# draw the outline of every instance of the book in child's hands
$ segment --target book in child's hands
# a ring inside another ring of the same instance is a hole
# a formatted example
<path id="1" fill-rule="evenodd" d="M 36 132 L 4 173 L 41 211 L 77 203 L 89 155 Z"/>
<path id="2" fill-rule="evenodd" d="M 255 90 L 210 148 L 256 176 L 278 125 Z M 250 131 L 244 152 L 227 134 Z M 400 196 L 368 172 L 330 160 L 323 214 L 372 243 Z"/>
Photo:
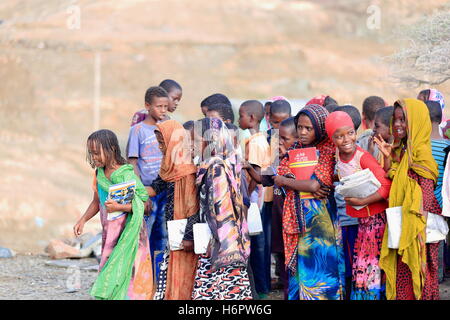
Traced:
<path id="1" fill-rule="evenodd" d="M 288 152 L 289 158 L 289 167 L 291 171 L 295 176 L 297 180 L 309 180 L 313 174 L 316 167 L 318 163 L 318 158 L 317 149 L 314 147 L 310 147 L 308 148 L 304 148 L 291 150 Z M 313 198 L 312 194 L 304 192 L 300 192 L 301 199 L 309 199 Z"/>
<path id="2" fill-rule="evenodd" d="M 208 248 L 211 238 L 212 238 L 211 231 L 207 223 L 195 223 L 193 226 L 194 246 L 194 250 L 195 254 L 203 254 L 207 253 Z"/>
<path id="3" fill-rule="evenodd" d="M 340 179 L 340 185 L 336 186 L 335 191 L 344 197 L 365 198 L 373 194 L 378 191 L 381 186 L 381 184 L 378 180 L 374 175 L 370 169 L 366 168 L 366 169 L 358 171 L 350 175 Z M 358 211 L 366 206 L 352 206 Z"/>
<path id="4" fill-rule="evenodd" d="M 183 250 L 183 240 L 187 223 L 187 219 L 177 219 L 175 220 L 171 220 L 167 221 L 168 242 L 170 250 L 172 251 Z"/>
<path id="5" fill-rule="evenodd" d="M 311 147 L 309 148 L 305 148 L 290 150 L 289 153 L 289 167 L 294 175 L 295 175 L 297 180 L 309 180 L 311 177 L 318 162 L 317 152 L 315 147 Z"/>
<path id="6" fill-rule="evenodd" d="M 117 184 L 109 186 L 108 200 L 112 200 L 120 204 L 127 204 L 131 203 L 134 197 L 136 185 L 136 180 L 132 180 L 127 182 Z M 110 221 L 115 220 L 127 213 L 118 211 L 116 212 L 108 213 L 108 218 L 106 219 Z"/>

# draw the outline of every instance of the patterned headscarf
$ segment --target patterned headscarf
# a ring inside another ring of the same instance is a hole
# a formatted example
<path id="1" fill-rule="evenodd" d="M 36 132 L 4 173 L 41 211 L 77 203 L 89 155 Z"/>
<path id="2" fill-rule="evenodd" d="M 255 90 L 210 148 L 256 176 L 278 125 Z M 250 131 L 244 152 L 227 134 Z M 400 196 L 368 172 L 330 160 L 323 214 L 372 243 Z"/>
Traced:
<path id="1" fill-rule="evenodd" d="M 302 109 L 301 109 L 295 117 L 295 123 L 297 127 L 299 117 L 303 114 L 309 117 L 311 121 L 315 131 L 315 135 L 316 139 L 312 145 L 316 145 L 323 141 L 327 138 L 325 127 L 325 123 L 327 116 L 328 118 L 329 113 L 326 109 L 321 106 L 317 104 L 308 104 Z"/>
<path id="2" fill-rule="evenodd" d="M 429 89 L 429 95 L 427 100 L 435 101 L 439 103 L 441 106 L 442 111 L 445 107 L 445 104 L 444 97 L 442 94 L 442 93 L 435 89 Z"/>
<path id="3" fill-rule="evenodd" d="M 237 168 L 235 155 L 231 135 L 223 122 L 215 118 L 204 118 L 196 123 L 196 139 L 200 138 L 208 143 L 202 155 L 203 160 L 199 168 L 197 176 L 197 184 L 200 190 L 200 220 L 208 223 L 213 237 L 211 248 L 211 262 L 213 270 L 232 264 L 246 266 L 250 252 L 250 243 L 247 222 L 243 213 L 243 202 L 240 185 L 240 174 Z"/>
<path id="4" fill-rule="evenodd" d="M 318 105 L 307 105 L 299 112 L 295 118 L 296 125 L 300 115 L 304 114 L 309 117 L 313 125 L 316 139 L 311 146 L 304 146 L 298 141 L 287 151 L 301 148 L 314 146 L 319 152 L 318 164 L 314 171 L 314 175 L 320 184 L 331 187 L 333 184 L 333 176 L 335 164 L 335 147 L 325 131 L 325 123 L 326 119 L 329 114 L 326 109 Z M 304 234 L 306 229 L 306 224 L 305 215 L 302 208 L 299 192 L 289 189 L 285 191 L 287 195 L 284 204 L 283 221 L 283 238 L 285 246 L 286 266 L 295 274 L 297 263 L 296 254 L 298 246 L 298 242 L 300 234 Z M 291 177 L 295 177 L 289 167 L 289 163 L 288 152 L 281 161 L 277 171 L 279 175 Z"/>

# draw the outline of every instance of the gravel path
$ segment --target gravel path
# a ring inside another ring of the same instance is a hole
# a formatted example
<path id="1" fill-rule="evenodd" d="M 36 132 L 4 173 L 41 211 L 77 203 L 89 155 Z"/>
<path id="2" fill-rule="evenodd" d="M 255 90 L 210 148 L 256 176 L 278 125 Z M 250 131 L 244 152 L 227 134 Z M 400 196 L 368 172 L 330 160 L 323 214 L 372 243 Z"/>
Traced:
<path id="1" fill-rule="evenodd" d="M 7 259 L 0 259 L 0 300 L 92 300 L 93 298 L 89 295 L 89 291 L 96 278 L 97 274 L 96 268 L 97 262 L 95 258 L 81 259 L 51 260 L 48 256 L 42 255 L 17 255 L 16 257 Z M 440 286 L 441 300 L 450 300 L 450 279 L 446 279 Z M 283 297 L 282 291 L 272 291 L 265 300 L 281 300 Z M 62 266 L 48 265 L 50 264 L 60 264 Z"/>

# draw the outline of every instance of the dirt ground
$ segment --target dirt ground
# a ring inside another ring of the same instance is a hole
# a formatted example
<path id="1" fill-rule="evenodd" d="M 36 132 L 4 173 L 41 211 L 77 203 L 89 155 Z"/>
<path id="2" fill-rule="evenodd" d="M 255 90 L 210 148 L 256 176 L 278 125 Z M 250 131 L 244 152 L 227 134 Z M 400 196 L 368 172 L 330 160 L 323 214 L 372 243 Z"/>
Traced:
<path id="1" fill-rule="evenodd" d="M 97 276 L 95 269 L 97 262 L 95 258 L 67 260 L 58 260 L 59 264 L 70 263 L 72 267 L 66 267 L 47 265 L 48 262 L 55 263 L 48 256 L 42 255 L 17 255 L 16 257 L 7 259 L 0 259 L 0 300 L 94 300 L 88 293 Z M 450 279 L 446 279 L 440 286 L 441 300 L 450 300 Z M 266 300 L 282 300 L 283 296 L 282 291 L 271 291 Z"/>

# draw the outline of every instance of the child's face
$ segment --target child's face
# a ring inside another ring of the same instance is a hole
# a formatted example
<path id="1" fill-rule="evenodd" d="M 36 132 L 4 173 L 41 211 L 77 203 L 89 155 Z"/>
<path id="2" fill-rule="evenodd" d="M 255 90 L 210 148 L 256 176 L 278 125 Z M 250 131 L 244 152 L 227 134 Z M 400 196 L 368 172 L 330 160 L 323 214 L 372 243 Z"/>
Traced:
<path id="1" fill-rule="evenodd" d="M 241 107 L 239 110 L 239 127 L 244 130 L 252 127 L 252 119 L 245 110 L 245 109 Z"/>
<path id="2" fill-rule="evenodd" d="M 299 137 L 299 141 L 304 145 L 308 145 L 312 144 L 315 140 L 316 139 L 313 125 L 309 117 L 303 114 L 299 116 L 297 126 L 297 132 Z"/>
<path id="3" fill-rule="evenodd" d="M 106 165 L 106 158 L 104 154 L 103 149 L 94 141 L 90 141 L 88 144 L 88 151 L 91 156 L 94 163 L 95 167 L 100 168 L 107 166 Z"/>
<path id="4" fill-rule="evenodd" d="M 159 144 L 159 148 L 162 154 L 165 155 L 166 153 L 166 144 L 165 144 L 163 136 L 160 131 L 155 130 L 155 136 Z"/>
<path id="5" fill-rule="evenodd" d="M 407 129 L 405 116 L 402 108 L 400 107 L 396 107 L 394 111 L 393 120 L 393 135 L 396 140 L 400 140 L 404 139 L 407 135 Z"/>
<path id="6" fill-rule="evenodd" d="M 219 112 L 218 112 L 215 110 L 210 110 L 212 111 L 207 111 L 206 113 L 206 117 L 211 118 L 217 118 L 222 120 L 223 121 L 222 117 L 220 116 Z"/>
<path id="7" fill-rule="evenodd" d="M 165 97 L 153 97 L 152 100 L 151 104 L 146 103 L 146 107 L 148 111 L 150 116 L 156 121 L 160 121 L 164 119 L 166 117 L 169 105 L 169 98 Z"/>
<path id="8" fill-rule="evenodd" d="M 270 123 L 273 128 L 278 129 L 279 129 L 280 125 L 281 122 L 286 119 L 289 118 L 290 115 L 285 113 L 273 113 L 275 114 L 270 113 L 269 120 Z"/>
<path id="9" fill-rule="evenodd" d="M 280 126 L 279 129 L 279 154 L 280 158 L 284 156 L 289 148 L 293 145 L 298 138 L 295 134 L 295 129 L 289 128 L 284 126 Z"/>
<path id="10" fill-rule="evenodd" d="M 356 149 L 356 132 L 354 128 L 349 126 L 345 126 L 336 130 L 332 137 L 332 139 L 334 143 L 338 149 L 340 154 L 350 155 L 354 153 Z"/>
<path id="11" fill-rule="evenodd" d="M 376 137 L 380 136 L 386 141 L 388 141 L 390 137 L 390 131 L 389 126 L 386 126 L 381 120 L 381 119 L 376 117 L 374 120 L 373 136 Z"/>
<path id="12" fill-rule="evenodd" d="M 179 89 L 173 89 L 168 93 L 169 97 L 169 102 L 168 111 L 172 113 L 176 110 L 179 103 L 182 97 L 182 91 Z"/>

